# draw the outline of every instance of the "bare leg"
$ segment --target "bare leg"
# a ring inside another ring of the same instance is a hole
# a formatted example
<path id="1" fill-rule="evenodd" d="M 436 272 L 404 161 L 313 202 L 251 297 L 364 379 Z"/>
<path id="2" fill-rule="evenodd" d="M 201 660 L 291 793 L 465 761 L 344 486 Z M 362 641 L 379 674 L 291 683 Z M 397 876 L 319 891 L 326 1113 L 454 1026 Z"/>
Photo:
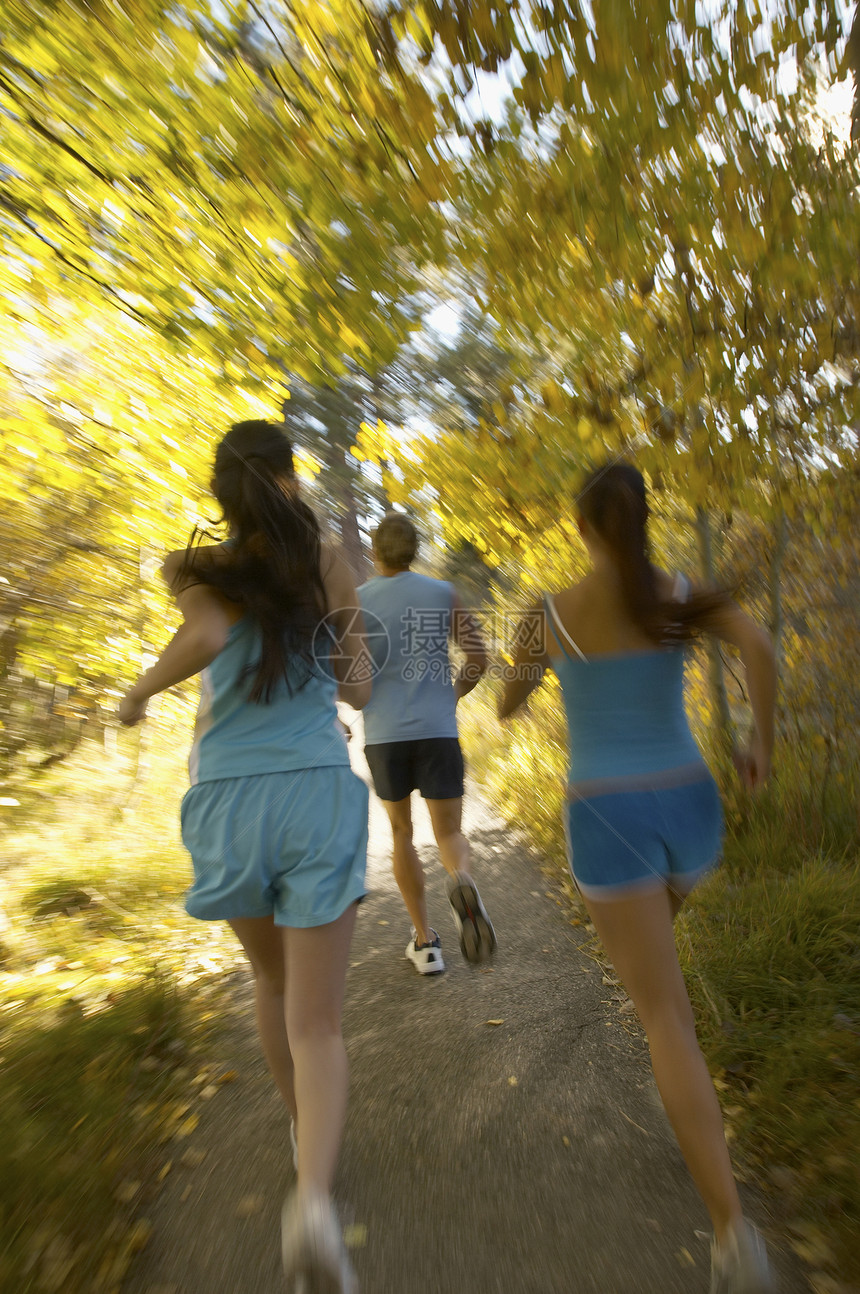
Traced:
<path id="1" fill-rule="evenodd" d="M 273 917 L 235 919 L 229 922 L 246 952 L 254 975 L 255 989 L 256 1019 L 263 1052 L 277 1087 L 292 1117 L 296 1117 L 293 1064 L 287 1036 L 285 1012 L 285 965 L 281 930 L 275 926 Z"/>
<path id="2" fill-rule="evenodd" d="M 295 1100 L 297 1105 L 298 1189 L 301 1194 L 330 1193 L 340 1145 L 348 1091 L 348 1067 L 341 1027 L 341 1018 L 347 965 L 356 912 L 355 903 L 333 923 L 311 928 L 290 928 L 283 930 L 286 967 L 286 1029 L 294 1067 Z"/>
<path id="3" fill-rule="evenodd" d="M 429 942 L 431 937 L 425 895 L 425 881 L 423 867 L 413 843 L 413 828 L 411 814 L 411 801 L 408 797 L 398 802 L 386 801 L 382 802 L 388 814 L 393 834 L 393 873 L 416 932 L 416 940 L 420 944 Z"/>
<path id="4" fill-rule="evenodd" d="M 711 1217 L 717 1239 L 721 1241 L 741 1218 L 741 1209 L 725 1139 L 721 1112 L 713 1084 L 696 1037 L 693 1013 L 677 957 L 672 923 L 674 912 L 668 891 L 662 890 L 654 894 L 611 901 L 585 899 L 591 918 L 612 962 L 635 1005 L 648 1038 L 654 1075 L 667 1113 L 688 1166 Z"/>
<path id="5" fill-rule="evenodd" d="M 463 797 L 449 799 L 427 800 L 426 802 L 434 835 L 442 863 L 449 875 L 453 876 L 459 872 L 468 873 L 471 853 L 469 844 L 461 830 Z"/>

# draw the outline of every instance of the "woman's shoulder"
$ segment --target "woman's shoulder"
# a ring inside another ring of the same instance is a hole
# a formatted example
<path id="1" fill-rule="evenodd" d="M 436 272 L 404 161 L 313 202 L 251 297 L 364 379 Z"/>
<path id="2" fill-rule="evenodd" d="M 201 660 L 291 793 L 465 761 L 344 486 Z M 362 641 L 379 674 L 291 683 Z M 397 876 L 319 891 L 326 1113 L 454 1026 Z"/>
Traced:
<path id="1" fill-rule="evenodd" d="M 588 599 L 590 595 L 594 590 L 595 577 L 593 572 L 589 572 L 586 576 L 572 584 L 566 586 L 560 589 L 545 592 L 542 598 L 542 602 L 551 604 L 558 609 L 575 609 Z"/>
<path id="2" fill-rule="evenodd" d="M 351 571 L 343 546 L 329 541 L 322 541 L 320 549 L 320 572 L 324 580 L 330 575 L 336 576 Z"/>
<path id="3" fill-rule="evenodd" d="M 225 542 L 209 544 L 199 544 L 191 548 L 178 549 L 167 553 L 161 565 L 161 576 L 173 593 L 180 588 L 198 580 L 205 569 L 207 563 L 222 563 L 229 552 L 229 545 Z"/>

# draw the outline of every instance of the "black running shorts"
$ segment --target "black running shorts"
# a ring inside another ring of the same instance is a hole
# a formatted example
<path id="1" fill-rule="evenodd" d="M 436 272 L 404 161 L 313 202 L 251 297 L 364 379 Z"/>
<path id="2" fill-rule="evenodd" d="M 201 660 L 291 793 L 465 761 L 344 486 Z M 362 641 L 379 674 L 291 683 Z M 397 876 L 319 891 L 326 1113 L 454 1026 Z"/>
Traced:
<path id="1" fill-rule="evenodd" d="M 411 740 L 370 745 L 364 749 L 377 795 L 384 801 L 398 801 L 406 799 L 416 788 L 424 799 L 448 799 L 462 797 L 464 792 L 464 763 L 459 740 L 454 737 Z"/>

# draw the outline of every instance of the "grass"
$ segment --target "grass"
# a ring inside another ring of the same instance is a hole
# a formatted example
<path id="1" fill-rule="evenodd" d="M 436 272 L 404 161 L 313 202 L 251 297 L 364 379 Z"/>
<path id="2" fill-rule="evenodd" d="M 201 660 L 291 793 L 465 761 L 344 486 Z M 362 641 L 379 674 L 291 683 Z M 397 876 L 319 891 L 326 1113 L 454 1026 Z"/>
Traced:
<path id="1" fill-rule="evenodd" d="M 37 783 L 3 834 L 5 907 L 0 935 L 0 1135 L 4 1148 L 4 1170 L 0 1180 L 0 1288 L 22 1292 L 63 1290 L 64 1294 L 118 1290 L 131 1258 L 147 1239 L 146 1206 L 170 1164 L 175 1142 L 192 1129 L 202 1033 L 215 1013 L 219 980 L 241 957 L 222 927 L 195 922 L 185 915 L 180 901 L 188 878 L 188 861 L 177 841 L 177 808 L 184 779 L 180 765 L 187 717 L 177 704 L 142 741 L 150 743 L 153 769 L 140 790 L 138 732 L 125 734 L 112 754 L 92 741 Z"/>
<path id="2" fill-rule="evenodd" d="M 189 863 L 176 838 L 189 715 L 171 700 L 149 731 L 124 733 L 114 753 L 92 742 L 40 779 L 3 833 L 5 910 L 0 928 L 0 1128 L 5 1162 L 0 1181 L 0 1288 L 20 1291 L 109 1292 L 117 1290 L 133 1254 L 147 1241 L 146 1207 L 194 1119 L 199 1031 L 217 1010 L 217 984 L 242 958 L 223 926 L 193 922 L 181 908 Z M 730 791 L 726 798 L 728 830 L 725 865 L 698 891 L 679 923 L 679 948 L 709 1057 L 737 1147 L 790 1224 L 793 1244 L 816 1270 L 856 1282 L 860 1276 L 860 1098 L 860 892 L 856 774 L 851 765 L 794 760 L 784 751 L 779 783 L 754 804 Z M 531 700 L 532 715 L 502 732 L 479 693 L 464 704 L 464 736 L 471 767 L 508 820 L 525 831 L 559 873 L 565 868 L 560 813 L 566 754 L 557 696 L 547 686 Z"/>
<path id="3" fill-rule="evenodd" d="M 779 751 L 775 784 L 754 802 L 734 789 L 728 770 L 723 770 L 727 824 L 725 862 L 697 892 L 678 922 L 679 953 L 699 1020 L 700 1039 L 716 1079 L 736 1152 L 771 1196 L 796 1251 L 810 1264 L 817 1290 L 843 1289 L 837 1281 L 860 1281 L 860 953 L 860 843 L 858 839 L 858 762 L 855 751 L 838 762 L 814 748 L 800 758 L 787 746 Z M 505 817 L 537 842 L 553 871 L 566 870 L 561 815 L 566 754 L 558 698 L 546 687 L 531 700 L 531 715 L 515 721 L 505 734 L 494 721 L 487 702 L 477 698 L 467 707 L 464 738 L 471 767 Z"/>

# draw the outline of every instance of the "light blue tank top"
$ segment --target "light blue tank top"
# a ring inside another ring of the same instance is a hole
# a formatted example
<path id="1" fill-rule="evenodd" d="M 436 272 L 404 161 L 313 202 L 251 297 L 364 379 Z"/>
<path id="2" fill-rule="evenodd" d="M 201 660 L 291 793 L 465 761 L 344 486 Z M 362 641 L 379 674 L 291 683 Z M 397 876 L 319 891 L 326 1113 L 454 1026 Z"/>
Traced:
<path id="1" fill-rule="evenodd" d="M 589 783 L 594 794 L 602 782 L 614 786 L 626 779 L 642 779 L 643 786 L 656 774 L 668 774 L 676 770 L 682 779 L 709 775 L 687 720 L 684 702 L 685 652 L 681 649 L 656 649 L 586 658 L 568 653 L 550 600 L 546 598 L 548 622 L 564 654 L 551 659 L 561 685 L 570 739 L 570 782 L 574 785 Z"/>
<path id="2" fill-rule="evenodd" d="M 373 679 L 371 699 L 363 710 L 366 745 L 400 741 L 457 736 L 456 703 L 448 645 L 454 592 L 452 584 L 407 571 L 394 576 L 378 576 L 359 587 L 358 594 L 365 616 L 369 642 L 377 672 Z"/>
<path id="3" fill-rule="evenodd" d="M 249 617 L 232 624 L 224 648 L 201 674 L 201 695 L 189 765 L 191 783 L 316 767 L 348 765 L 349 759 L 345 734 L 338 720 L 335 702 L 338 685 L 324 669 L 317 666 L 305 685 L 290 695 L 285 680 L 278 685 L 269 704 L 250 702 L 247 697 L 254 676 L 238 681 L 245 667 L 258 661 L 261 649 L 259 629 Z M 303 663 L 295 664 L 296 686 L 306 675 Z"/>

